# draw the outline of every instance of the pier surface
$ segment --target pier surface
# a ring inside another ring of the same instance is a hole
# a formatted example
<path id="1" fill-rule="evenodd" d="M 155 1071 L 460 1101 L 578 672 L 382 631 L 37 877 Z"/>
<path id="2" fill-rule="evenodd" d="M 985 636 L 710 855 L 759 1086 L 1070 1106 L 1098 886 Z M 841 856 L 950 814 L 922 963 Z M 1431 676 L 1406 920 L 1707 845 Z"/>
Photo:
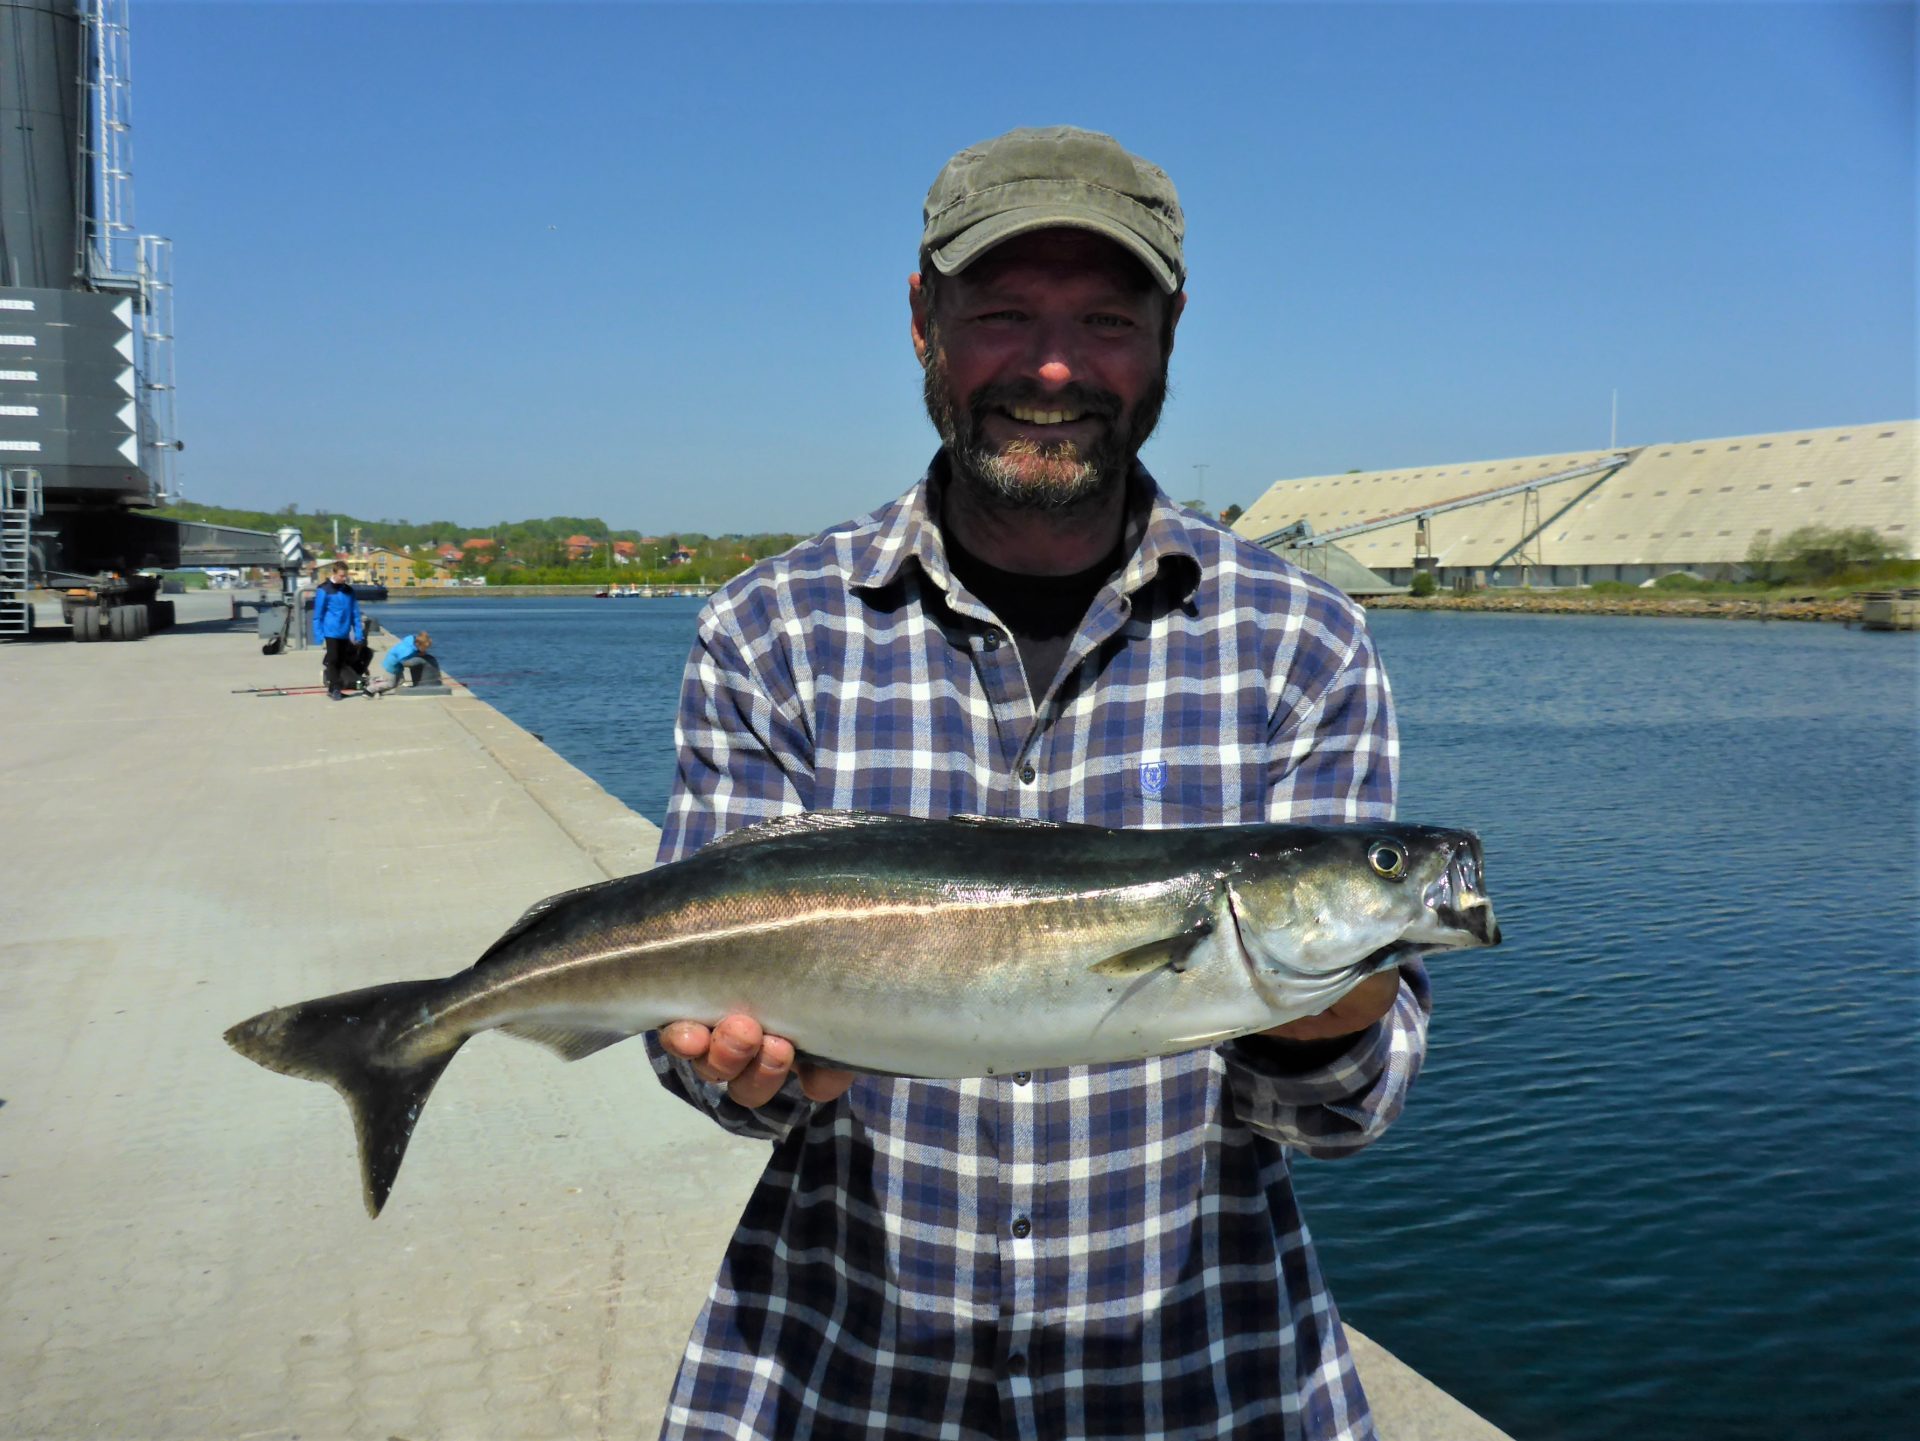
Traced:
<path id="1" fill-rule="evenodd" d="M 221 1031 L 258 1010 L 334 991 L 465 967 L 534 899 L 647 866 L 658 832 L 528 733 L 456 686 L 451 697 L 261 697 L 234 690 L 318 683 L 318 651 L 263 657 L 252 630 L 226 621 L 226 596 L 184 596 L 181 627 L 131 645 L 44 640 L 0 646 L 0 793 L 11 839 L 0 906 L 0 1317 L 0 1438 L 573 1438 L 650 1436 L 657 1428 L 680 1351 L 766 1148 L 728 1137 L 656 1087 L 638 1044 L 565 1066 L 525 1043 L 483 1036 L 444 1075 L 383 1217 L 364 1215 L 347 1110 L 329 1089 L 263 1072 L 227 1049 Z M 1354 1332 L 1355 1350 L 1386 1441 L 1478 1441 L 1502 1434 Z"/>

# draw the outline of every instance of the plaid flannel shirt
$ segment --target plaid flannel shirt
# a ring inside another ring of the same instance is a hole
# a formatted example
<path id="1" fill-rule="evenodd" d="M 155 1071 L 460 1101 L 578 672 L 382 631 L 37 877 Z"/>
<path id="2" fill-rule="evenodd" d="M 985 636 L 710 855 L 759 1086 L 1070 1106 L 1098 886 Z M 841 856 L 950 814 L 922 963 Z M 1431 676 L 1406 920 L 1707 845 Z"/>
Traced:
<path id="1" fill-rule="evenodd" d="M 814 1106 L 793 1081 L 763 1109 L 746 1111 L 646 1038 L 662 1083 L 733 1132 L 775 1143 L 686 1351 L 661 1434 L 674 1438 L 955 1438 L 1372 1438 L 1375 1429 L 1289 1181 L 1288 1151 L 1341 1157 L 1371 1142 L 1397 1114 L 1423 1055 L 1429 996 L 1425 971 L 1410 963 L 1394 1010 L 1323 1070 L 1288 1075 L 1238 1043 L 1155 1060 L 950 1083 L 862 1076 L 838 1102 Z M 1359 608 L 1337 591 L 1174 505 L 1137 469 L 1122 574 L 1095 599 L 1049 692 L 1031 698 L 1012 637 L 949 573 L 935 516 L 943 459 L 901 500 L 754 568 L 716 594 L 700 619 L 678 719 L 679 773 L 660 855 L 673 860 L 742 825 L 798 810 L 844 808 L 935 817 L 965 813 L 1132 827 L 1391 818 L 1398 751 L 1389 693 Z"/>

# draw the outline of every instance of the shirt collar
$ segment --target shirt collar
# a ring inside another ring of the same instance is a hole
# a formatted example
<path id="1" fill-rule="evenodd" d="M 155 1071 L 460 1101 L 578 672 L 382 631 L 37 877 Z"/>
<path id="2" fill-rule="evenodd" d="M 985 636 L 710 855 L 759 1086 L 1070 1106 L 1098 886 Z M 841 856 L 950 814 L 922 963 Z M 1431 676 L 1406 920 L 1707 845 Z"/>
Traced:
<path id="1" fill-rule="evenodd" d="M 848 574 L 849 589 L 878 589 L 894 583 L 910 559 L 943 591 L 951 591 L 953 580 L 937 520 L 940 493 L 948 475 L 945 450 L 938 452 L 916 485 L 898 500 L 877 514 L 864 550 L 857 554 Z M 1144 466 L 1135 461 L 1129 483 L 1134 502 L 1129 508 L 1121 548 L 1126 557 L 1118 587 L 1121 594 L 1134 595 L 1166 574 L 1177 599 L 1188 600 L 1199 585 L 1201 562 L 1191 531 L 1192 520 L 1164 493 Z"/>

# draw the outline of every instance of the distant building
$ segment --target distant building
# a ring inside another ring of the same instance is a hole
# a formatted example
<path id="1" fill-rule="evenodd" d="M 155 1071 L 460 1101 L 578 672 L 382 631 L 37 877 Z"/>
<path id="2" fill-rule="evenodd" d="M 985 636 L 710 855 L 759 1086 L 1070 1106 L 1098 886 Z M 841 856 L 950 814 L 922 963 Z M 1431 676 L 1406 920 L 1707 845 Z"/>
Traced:
<path id="1" fill-rule="evenodd" d="M 600 543 L 592 537 L 584 535 L 572 535 L 564 541 L 568 561 L 575 562 L 589 558 Z"/>
<path id="2" fill-rule="evenodd" d="M 358 573 L 353 574 L 353 579 L 390 587 L 410 586 L 414 583 L 414 560 L 412 556 L 388 547 L 376 546 L 367 549 L 365 553 L 350 560 L 350 570 L 355 560 L 359 562 Z"/>
<path id="3" fill-rule="evenodd" d="M 407 586 L 414 584 L 414 557 L 392 548 L 380 546 L 364 546 L 360 550 L 321 558 L 316 565 L 316 576 L 323 579 L 336 562 L 346 565 L 350 583 L 361 585 Z"/>
<path id="4" fill-rule="evenodd" d="M 497 548 L 497 543 L 494 539 L 487 537 L 472 537 L 463 541 L 460 548 L 463 554 L 470 555 L 478 553 L 489 557 Z"/>
<path id="5" fill-rule="evenodd" d="M 1405 585 L 1420 569 L 1431 569 L 1443 585 L 1463 576 L 1486 585 L 1581 585 L 1601 581 L 1640 582 L 1682 570 L 1706 578 L 1743 578 L 1751 547 L 1806 526 L 1873 529 L 1902 557 L 1920 557 L 1919 421 L 1905 420 L 1841 427 L 1418 467 L 1284 480 L 1272 485 L 1232 527 L 1320 571 L 1327 551 L 1341 552 L 1393 585 Z M 1297 546 L 1302 526 L 1331 543 Z"/>
<path id="6" fill-rule="evenodd" d="M 632 563 L 635 558 L 636 546 L 633 541 L 620 540 L 613 542 L 612 549 L 616 563 L 623 564 Z"/>
<path id="7" fill-rule="evenodd" d="M 676 548 L 665 557 L 665 564 L 669 566 L 681 566 L 691 563 L 697 556 L 697 551 L 683 546 Z"/>

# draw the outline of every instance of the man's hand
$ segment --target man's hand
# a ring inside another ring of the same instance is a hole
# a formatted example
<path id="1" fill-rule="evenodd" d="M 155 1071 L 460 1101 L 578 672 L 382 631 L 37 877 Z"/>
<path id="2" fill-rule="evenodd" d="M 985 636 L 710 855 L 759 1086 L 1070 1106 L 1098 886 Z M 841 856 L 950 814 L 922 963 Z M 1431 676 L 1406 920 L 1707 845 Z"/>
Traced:
<path id="1" fill-rule="evenodd" d="M 1296 1042 L 1330 1040 L 1364 1031 L 1387 1014 L 1392 1008 L 1401 988 L 1398 968 L 1391 968 L 1368 978 L 1323 1012 L 1259 1033 L 1263 1035 Z"/>
<path id="2" fill-rule="evenodd" d="M 732 1100 L 749 1109 L 757 1109 L 773 1098 L 795 1067 L 795 1048 L 787 1038 L 766 1034 L 758 1023 L 746 1015 L 729 1015 L 713 1028 L 691 1021 L 673 1022 L 659 1030 L 661 1045 L 670 1055 L 691 1062 L 696 1074 L 710 1083 L 725 1085 Z M 849 1088 L 855 1078 L 853 1072 L 802 1064 L 798 1067 L 801 1086 L 808 1098 L 819 1103 L 835 1100 Z"/>

